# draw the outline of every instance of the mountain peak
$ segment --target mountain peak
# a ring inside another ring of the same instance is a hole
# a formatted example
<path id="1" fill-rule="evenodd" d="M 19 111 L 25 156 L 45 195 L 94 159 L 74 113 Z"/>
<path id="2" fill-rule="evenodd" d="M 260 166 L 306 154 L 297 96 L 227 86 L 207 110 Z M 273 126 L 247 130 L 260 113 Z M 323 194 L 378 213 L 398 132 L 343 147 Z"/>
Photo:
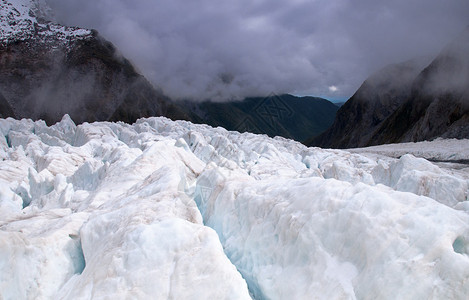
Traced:
<path id="1" fill-rule="evenodd" d="M 439 137 L 454 138 L 467 138 L 469 131 L 469 26 L 454 39 L 424 68 L 417 64 L 407 62 L 403 64 L 387 67 L 369 78 L 365 82 L 355 94 L 338 112 L 333 125 L 322 135 L 314 140 L 311 145 L 318 145 L 324 147 L 337 147 L 341 148 L 358 147 L 388 143 L 429 140 Z"/>
<path id="2" fill-rule="evenodd" d="M 423 95 L 435 97 L 451 93 L 460 95 L 456 98 L 467 99 L 468 93 L 469 71 L 469 27 L 464 30 L 443 49 L 440 53 L 431 63 L 428 67 L 424 69 L 414 82 L 413 90 Z M 467 95 L 464 97 L 461 95 Z"/>
<path id="3" fill-rule="evenodd" d="M 115 47 L 94 30 L 65 26 L 52 22 L 53 16 L 44 0 L 0 0 L 0 117 L 6 117 L 42 119 L 49 123 L 54 123 L 60 120 L 64 114 L 68 114 L 78 123 L 100 120 L 116 120 L 132 122 L 143 116 L 163 116 L 186 119 L 186 115 L 148 82 L 144 77 L 137 73 L 129 61 L 118 54 Z M 62 122 L 70 125 L 74 123 L 66 117 Z"/>
<path id="4" fill-rule="evenodd" d="M 44 41 L 48 37 L 53 37 L 57 40 L 65 42 L 71 39 L 80 39 L 88 37 L 92 35 L 92 31 L 87 29 L 59 25 L 50 21 L 53 17 L 52 11 L 46 3 L 42 0 L 0 0 L 0 43 L 4 45 L 15 41 L 42 38 Z"/>
<path id="5" fill-rule="evenodd" d="M 17 17 L 19 16 L 33 18 L 38 18 L 42 19 L 51 20 L 53 15 L 52 11 L 48 4 L 43 0 L 2 0 L 0 1 L 2 8 L 0 15 L 7 15 L 13 12 Z"/>

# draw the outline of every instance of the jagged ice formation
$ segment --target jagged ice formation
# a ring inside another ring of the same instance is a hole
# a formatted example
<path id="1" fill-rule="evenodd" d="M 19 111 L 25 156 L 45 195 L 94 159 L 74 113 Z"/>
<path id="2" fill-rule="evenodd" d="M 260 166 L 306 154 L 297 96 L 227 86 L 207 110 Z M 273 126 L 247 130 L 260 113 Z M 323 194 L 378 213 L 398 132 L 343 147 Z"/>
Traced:
<path id="1" fill-rule="evenodd" d="M 447 168 L 409 154 L 396 159 L 377 152 L 360 154 L 346 151 L 309 148 L 290 140 L 237 132 L 163 118 L 140 119 L 134 125 L 107 122 L 77 125 L 66 115 L 61 122 L 49 127 L 42 121 L 0 119 L 0 295 L 5 299 L 88 299 L 93 298 L 132 299 L 249 299 L 433 299 L 443 298 L 464 299 L 469 292 L 469 207 L 467 199 L 469 173 L 465 167 Z M 458 149 L 454 147 L 450 151 L 442 149 L 440 156 L 450 158 Z"/>

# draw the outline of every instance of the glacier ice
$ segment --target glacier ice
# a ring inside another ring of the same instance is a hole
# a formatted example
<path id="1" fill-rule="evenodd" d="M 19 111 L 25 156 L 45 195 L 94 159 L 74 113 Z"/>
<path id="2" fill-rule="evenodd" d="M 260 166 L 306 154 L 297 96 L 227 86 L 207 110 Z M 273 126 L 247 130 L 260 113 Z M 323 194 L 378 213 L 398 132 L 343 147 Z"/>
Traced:
<path id="1" fill-rule="evenodd" d="M 467 199 L 469 173 L 467 169 L 435 164 L 416 156 L 427 157 L 419 145 L 406 145 L 409 154 L 392 155 L 400 150 L 399 145 L 351 151 L 309 148 L 290 140 L 246 133 L 229 132 L 223 129 L 160 118 L 139 119 L 135 124 L 101 122 L 76 126 L 67 115 L 60 122 L 49 127 L 42 121 L 0 119 L 0 296 L 5 299 L 89 299 L 94 298 L 131 299 L 250 299 L 411 299 L 444 298 L 464 299 L 469 292 L 469 207 Z M 441 147 L 441 157 L 462 157 L 461 146 L 469 141 L 439 140 L 434 145 L 455 143 L 458 147 Z M 430 147 L 433 156 L 439 147 Z"/>
<path id="2" fill-rule="evenodd" d="M 198 200 L 206 224 L 212 227 L 218 232 L 227 254 L 243 275 L 257 298 L 276 299 L 321 298 L 378 299 L 395 297 L 401 299 L 457 298 L 469 292 L 469 287 L 465 281 L 469 274 L 469 262 L 468 257 L 453 250 L 453 243 L 459 238 L 462 242 L 468 235 L 467 216 L 426 197 L 395 191 L 383 186 L 374 187 L 361 183 L 353 185 L 332 179 L 325 180 L 317 177 L 288 179 L 260 182 L 240 176 L 235 181 L 228 175 L 219 174 L 217 169 L 206 171 L 199 177 L 198 184 L 208 187 L 208 182 L 215 182 L 218 188 L 205 195 L 199 192 Z M 435 290 L 435 280 L 439 281 Z"/>
<path id="3" fill-rule="evenodd" d="M 71 125 L 68 117 L 48 129 L 43 122 L 0 120 L 2 130 L 15 146 L 2 146 L 3 161 L 0 168 L 1 187 L 0 274 L 0 294 L 5 299 L 88 299 L 93 298 L 132 299 L 164 298 L 189 299 L 211 298 L 250 299 L 246 283 L 225 255 L 216 233 L 204 225 L 195 203 L 185 191 L 193 185 L 198 174 L 203 170 L 204 164 L 191 153 L 179 147 L 171 139 L 161 140 L 155 135 L 140 134 L 133 130 L 128 139 L 129 146 L 116 136 L 129 130 L 125 125 L 106 124 L 84 124 L 77 127 Z M 22 196 L 18 194 L 19 186 L 30 202 L 24 209 Z"/>

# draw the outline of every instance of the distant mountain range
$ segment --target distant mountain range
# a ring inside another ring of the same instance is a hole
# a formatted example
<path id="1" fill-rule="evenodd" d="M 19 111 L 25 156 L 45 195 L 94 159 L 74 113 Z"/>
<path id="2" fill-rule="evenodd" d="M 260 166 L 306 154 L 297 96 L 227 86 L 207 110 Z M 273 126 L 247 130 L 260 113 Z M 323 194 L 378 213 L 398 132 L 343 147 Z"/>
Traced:
<path id="1" fill-rule="evenodd" d="M 332 125 L 338 107 L 329 101 L 321 98 L 313 97 L 298 97 L 291 95 L 275 95 L 273 94 L 267 97 L 259 97 L 247 98 L 242 101 L 217 102 L 204 102 L 200 103 L 192 102 L 185 102 L 183 107 L 187 107 L 192 120 L 197 123 L 204 123 L 215 127 L 219 126 L 234 131 L 266 134 L 271 137 L 280 136 L 293 139 L 299 141 L 303 141 L 312 135 L 318 135 L 323 132 Z"/>
<path id="2" fill-rule="evenodd" d="M 291 95 L 276 95 L 219 103 L 209 101 L 198 103 L 188 101 L 174 102 L 152 86 L 143 76 L 139 74 L 128 60 L 118 54 L 118 50 L 95 31 L 81 28 L 64 26 L 48 21 L 50 10 L 42 0 L 23 0 L 9 1 L 1 0 L 0 9 L 0 117 L 43 119 L 49 124 L 59 121 L 64 114 L 69 114 L 76 123 L 99 121 L 122 121 L 131 123 L 142 117 L 161 116 L 224 127 L 230 130 L 246 131 L 290 138 L 300 141 L 319 134 L 328 128 L 333 122 L 337 107 L 325 99 L 310 97 L 299 98 Z"/>
<path id="3" fill-rule="evenodd" d="M 131 123 L 142 117 L 161 116 L 218 126 L 231 130 L 281 136 L 303 142 L 307 145 L 335 148 L 351 148 L 390 143 L 429 140 L 439 137 L 452 138 L 469 138 L 469 28 L 445 48 L 435 59 L 420 59 L 389 66 L 371 76 L 346 103 L 340 106 L 321 98 L 286 95 L 272 95 L 265 97 L 253 97 L 238 101 L 213 102 L 173 101 L 164 95 L 163 91 L 155 88 L 137 71 L 128 60 L 118 54 L 118 50 L 94 30 L 64 26 L 48 21 L 50 10 L 42 0 L 1 0 L 0 5 L 0 117 L 43 119 L 49 124 L 59 121 L 64 114 L 69 114 L 76 123 L 99 121 L 122 121 Z"/>
<path id="4" fill-rule="evenodd" d="M 334 148 L 349 148 L 391 143 L 430 140 L 440 137 L 447 138 L 469 138 L 469 27 L 453 41 L 432 61 L 428 64 L 422 64 L 425 60 L 407 62 L 387 67 L 367 79 L 354 95 L 340 108 L 333 124 L 328 130 L 319 136 L 307 140 L 306 145 Z"/>

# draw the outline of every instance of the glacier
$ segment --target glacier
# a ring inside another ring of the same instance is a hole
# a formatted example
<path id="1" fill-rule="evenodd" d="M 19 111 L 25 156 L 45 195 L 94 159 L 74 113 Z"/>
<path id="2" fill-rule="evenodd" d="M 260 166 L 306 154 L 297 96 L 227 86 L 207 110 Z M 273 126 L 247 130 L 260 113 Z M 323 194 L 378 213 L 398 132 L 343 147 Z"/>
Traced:
<path id="1" fill-rule="evenodd" d="M 389 145 L 362 149 L 344 150 L 309 148 L 291 140 L 237 132 L 158 117 L 142 119 L 133 124 L 100 122 L 77 125 L 66 115 L 60 122 L 48 127 L 44 121 L 0 119 L 0 296 L 4 299 L 339 299 L 465 299 L 469 292 L 469 168 L 460 162 L 469 156 L 469 140 L 439 140 L 432 142 Z"/>

